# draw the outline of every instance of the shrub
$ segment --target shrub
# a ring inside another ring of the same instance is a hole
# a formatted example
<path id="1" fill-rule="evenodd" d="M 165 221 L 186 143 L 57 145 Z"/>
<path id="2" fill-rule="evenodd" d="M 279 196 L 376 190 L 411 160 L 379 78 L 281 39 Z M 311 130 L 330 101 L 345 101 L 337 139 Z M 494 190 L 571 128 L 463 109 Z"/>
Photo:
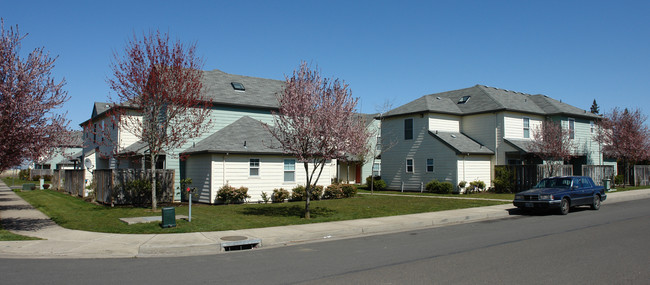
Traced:
<path id="1" fill-rule="evenodd" d="M 283 202 L 287 199 L 289 199 L 290 195 L 289 191 L 284 189 L 285 188 L 278 188 L 280 189 L 275 189 L 273 190 L 273 194 L 271 195 L 271 199 L 273 203 L 278 203 Z"/>
<path id="2" fill-rule="evenodd" d="M 484 190 L 486 186 L 484 182 L 479 180 L 475 181 L 470 182 L 470 190 L 477 191 L 482 191 Z"/>
<path id="3" fill-rule="evenodd" d="M 137 179 L 126 182 L 123 188 L 123 191 L 113 191 L 113 200 L 114 200 L 121 204 L 125 203 L 139 206 L 143 205 L 147 205 L 151 203 L 151 182 L 147 180 L 141 179 Z M 160 189 L 159 185 L 157 185 L 157 189 Z M 88 186 L 91 187 L 94 183 Z"/>
<path id="4" fill-rule="evenodd" d="M 344 198 L 351 198 L 357 195 L 357 189 L 356 185 L 350 184 L 343 184 L 342 187 L 343 194 Z"/>
<path id="5" fill-rule="evenodd" d="M 622 175 L 616 175 L 614 181 L 615 185 L 619 185 L 623 184 L 624 178 L 624 176 Z"/>
<path id="6" fill-rule="evenodd" d="M 375 176 L 374 179 L 374 183 L 373 190 L 377 190 L 380 191 L 386 189 L 387 185 L 386 185 L 385 181 L 382 180 L 380 176 Z M 366 184 L 368 187 L 368 189 L 371 189 L 371 182 L 372 176 L 368 176 L 366 179 Z"/>
<path id="7" fill-rule="evenodd" d="M 512 172 L 505 167 L 495 167 L 495 177 L 493 181 L 494 185 L 494 193 L 513 193 L 513 176 Z"/>
<path id="8" fill-rule="evenodd" d="M 246 198 L 250 198 L 251 196 L 247 194 L 248 188 L 244 187 L 236 188 L 227 184 L 219 189 L 217 193 L 217 200 L 218 200 L 225 204 L 240 203 L 244 202 Z"/>
<path id="9" fill-rule="evenodd" d="M 465 181 L 460 181 L 458 185 L 460 188 L 464 188 L 466 186 L 467 182 Z"/>
<path id="10" fill-rule="evenodd" d="M 18 175 L 19 177 L 19 179 L 24 180 L 26 181 L 30 179 L 30 169 L 22 169 L 24 170 L 20 170 Z"/>
<path id="11" fill-rule="evenodd" d="M 261 197 L 265 204 L 269 202 L 270 200 L 270 198 L 266 192 L 262 192 L 261 195 Z"/>
<path id="12" fill-rule="evenodd" d="M 39 175 L 35 175 L 32 177 L 32 181 L 39 181 L 41 178 L 41 176 Z"/>
<path id="13" fill-rule="evenodd" d="M 301 185 L 299 185 L 292 189 L 291 200 L 296 201 L 305 201 L 306 199 L 305 191 L 305 187 Z M 310 200 L 320 200 L 321 197 L 323 192 L 323 186 L 319 185 L 317 185 L 311 189 L 310 192 L 311 193 Z"/>
<path id="14" fill-rule="evenodd" d="M 340 184 L 332 184 L 328 186 L 324 190 L 322 199 L 339 199 L 344 198 L 344 193 Z"/>
<path id="15" fill-rule="evenodd" d="M 43 188 L 45 189 L 49 189 L 50 185 L 51 184 L 43 184 Z"/>
<path id="16" fill-rule="evenodd" d="M 52 175 L 44 175 L 42 178 L 46 181 L 52 181 Z"/>
<path id="17" fill-rule="evenodd" d="M 427 191 L 432 193 L 441 194 L 447 194 L 451 193 L 453 189 L 453 185 L 449 182 L 439 182 L 439 181 L 435 179 L 427 183 L 426 188 Z"/>

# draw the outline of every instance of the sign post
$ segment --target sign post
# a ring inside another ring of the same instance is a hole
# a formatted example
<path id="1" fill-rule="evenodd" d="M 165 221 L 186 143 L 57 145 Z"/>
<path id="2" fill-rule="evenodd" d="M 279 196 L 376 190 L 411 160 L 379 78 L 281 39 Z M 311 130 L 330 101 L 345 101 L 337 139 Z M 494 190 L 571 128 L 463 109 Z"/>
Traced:
<path id="1" fill-rule="evenodd" d="M 191 222 L 192 216 L 192 211 L 191 213 L 192 207 L 192 197 L 190 187 L 187 187 L 187 190 L 189 199 L 189 208 L 188 221 Z"/>

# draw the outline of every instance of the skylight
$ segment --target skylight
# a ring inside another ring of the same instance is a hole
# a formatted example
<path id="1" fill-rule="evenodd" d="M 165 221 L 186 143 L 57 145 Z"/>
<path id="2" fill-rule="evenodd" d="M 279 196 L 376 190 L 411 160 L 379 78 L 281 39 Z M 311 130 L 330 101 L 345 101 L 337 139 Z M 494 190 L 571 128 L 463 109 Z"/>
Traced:
<path id="1" fill-rule="evenodd" d="M 469 100 L 471 96 L 467 95 L 468 96 L 463 96 L 463 97 L 459 99 L 458 104 L 465 104 L 468 100 L 469 102 Z"/>
<path id="2" fill-rule="evenodd" d="M 238 82 L 231 82 L 231 84 L 234 89 L 234 90 L 241 91 L 245 91 L 245 88 L 243 84 Z"/>

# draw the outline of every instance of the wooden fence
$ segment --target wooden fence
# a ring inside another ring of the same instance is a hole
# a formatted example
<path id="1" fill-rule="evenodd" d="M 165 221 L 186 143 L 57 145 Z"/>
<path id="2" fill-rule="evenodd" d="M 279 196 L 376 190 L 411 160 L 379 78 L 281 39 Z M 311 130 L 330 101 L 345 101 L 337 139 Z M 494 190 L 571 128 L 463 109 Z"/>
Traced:
<path id="1" fill-rule="evenodd" d="M 592 178 L 592 179 L 596 185 L 604 186 L 604 179 L 609 179 L 613 186 L 615 174 L 615 169 L 613 165 L 582 165 L 582 170 L 583 176 L 587 176 Z"/>
<path id="2" fill-rule="evenodd" d="M 53 175 L 53 170 L 51 169 L 31 169 L 30 172 L 30 177 L 32 180 L 35 176 L 39 176 L 42 178 L 46 175 Z"/>
<path id="3" fill-rule="evenodd" d="M 538 183 L 543 178 L 549 177 L 547 169 L 545 165 L 499 165 L 495 167 L 505 167 L 512 175 L 512 181 L 513 191 L 516 193 L 530 189 Z M 573 174 L 573 165 L 558 165 L 552 176 L 569 176 Z"/>
<path id="4" fill-rule="evenodd" d="M 650 185 L 650 165 L 635 165 L 634 168 L 634 182 L 636 186 L 645 186 Z"/>
<path id="5" fill-rule="evenodd" d="M 138 169 L 104 169 L 104 170 L 94 170 L 94 178 L 96 183 L 95 188 L 96 201 L 107 204 L 133 204 L 138 202 L 136 198 L 140 195 L 144 195 L 144 199 L 148 198 L 150 203 L 150 193 L 135 193 L 133 189 L 127 189 L 130 182 L 141 180 L 149 182 L 151 179 L 151 171 Z M 173 202 L 174 194 L 174 170 L 168 170 L 161 169 L 155 170 L 157 183 L 157 189 L 156 194 L 158 202 L 168 203 Z"/>
<path id="6" fill-rule="evenodd" d="M 51 186 L 52 184 L 51 189 L 56 190 L 62 189 L 64 187 L 63 184 L 65 172 L 65 170 L 61 169 L 59 170 L 54 170 L 52 175 Z"/>
<path id="7" fill-rule="evenodd" d="M 64 171 L 63 186 L 66 192 L 75 195 L 84 197 L 84 192 L 85 184 L 84 182 L 85 170 L 74 170 L 70 169 Z"/>

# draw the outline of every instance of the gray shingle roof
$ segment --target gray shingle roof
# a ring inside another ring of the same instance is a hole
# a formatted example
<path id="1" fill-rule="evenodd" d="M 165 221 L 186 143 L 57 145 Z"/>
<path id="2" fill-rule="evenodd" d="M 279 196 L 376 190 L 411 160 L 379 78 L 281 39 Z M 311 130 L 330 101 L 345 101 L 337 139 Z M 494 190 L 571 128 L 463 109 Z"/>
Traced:
<path id="1" fill-rule="evenodd" d="M 435 132 L 429 131 L 430 135 L 438 139 L 456 151 L 457 154 L 494 154 L 494 152 L 488 148 L 473 140 L 467 136 L 459 132 L 443 132 L 437 131 Z"/>
<path id="2" fill-rule="evenodd" d="M 528 139 L 522 139 L 504 138 L 505 142 L 511 145 L 518 150 L 518 151 L 527 153 L 531 152 L 531 145 L 532 141 Z"/>
<path id="3" fill-rule="evenodd" d="M 225 127 L 189 148 L 182 152 L 186 154 L 199 153 L 214 153 L 267 154 L 283 154 L 280 144 L 263 126 L 261 122 L 250 117 L 245 116 Z"/>
<path id="4" fill-rule="evenodd" d="M 251 107 L 258 108 L 278 108 L 278 103 L 276 94 L 282 92 L 284 85 L 284 81 L 246 76 L 229 74 L 217 69 L 203 72 L 203 93 L 216 104 L 220 104 Z M 232 83 L 235 82 L 243 84 L 245 91 L 238 91 L 233 88 Z"/>
<path id="5" fill-rule="evenodd" d="M 468 88 L 426 95 L 386 113 L 386 117 L 409 114 L 433 112 L 460 115 L 465 115 L 505 110 L 537 114 L 542 115 L 557 115 L 562 114 L 566 115 L 593 118 L 600 118 L 598 116 L 586 111 L 548 97 L 543 95 L 533 95 L 481 85 L 477 85 L 472 87 Z M 458 104 L 459 99 L 465 96 L 470 96 L 470 100 L 463 104 Z"/>

